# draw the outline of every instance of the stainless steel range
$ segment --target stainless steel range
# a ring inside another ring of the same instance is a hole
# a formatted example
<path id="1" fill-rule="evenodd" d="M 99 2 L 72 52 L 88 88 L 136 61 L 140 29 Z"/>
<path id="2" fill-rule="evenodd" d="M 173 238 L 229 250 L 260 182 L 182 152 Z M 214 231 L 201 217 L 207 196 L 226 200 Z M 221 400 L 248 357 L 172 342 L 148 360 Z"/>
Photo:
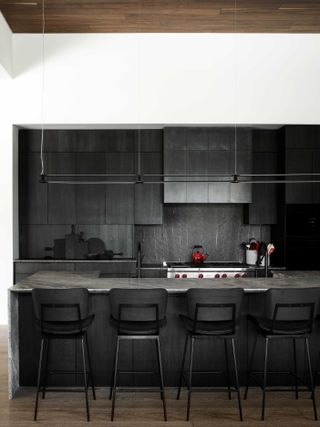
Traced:
<path id="1" fill-rule="evenodd" d="M 255 277 L 257 272 L 256 268 L 244 265 L 240 263 L 228 262 L 219 263 L 205 262 L 201 264 L 168 262 L 167 278 L 185 279 L 189 278 L 206 279 L 220 279 L 237 278 L 239 279 L 249 277 Z"/>

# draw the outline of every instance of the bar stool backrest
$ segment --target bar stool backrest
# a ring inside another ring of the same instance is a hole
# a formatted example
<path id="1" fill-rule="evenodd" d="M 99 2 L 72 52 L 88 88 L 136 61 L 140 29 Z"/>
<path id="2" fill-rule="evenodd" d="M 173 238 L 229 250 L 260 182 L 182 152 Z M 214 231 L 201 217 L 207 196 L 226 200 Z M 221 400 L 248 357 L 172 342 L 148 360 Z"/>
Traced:
<path id="1" fill-rule="evenodd" d="M 232 321 L 236 322 L 240 314 L 240 309 L 244 292 L 242 288 L 224 289 L 196 289 L 195 288 L 187 290 L 188 313 L 188 317 L 196 321 Z"/>
<path id="2" fill-rule="evenodd" d="M 83 288 L 61 289 L 36 289 L 38 288 L 32 290 L 32 295 L 34 314 L 36 319 L 41 322 L 73 322 L 85 319 L 88 315 L 88 307 L 89 295 L 88 290 Z"/>
<path id="3" fill-rule="evenodd" d="M 165 289 L 121 289 L 113 288 L 110 292 L 111 314 L 114 319 L 117 320 L 129 322 L 158 322 L 166 318 L 166 313 L 168 293 Z"/>
<path id="4" fill-rule="evenodd" d="M 282 288 L 276 288 L 274 289 L 269 289 L 265 295 L 265 317 L 270 320 L 277 321 L 301 321 L 310 322 L 311 326 L 313 319 L 318 315 L 320 292 L 320 288 L 306 288 L 302 289 Z"/>

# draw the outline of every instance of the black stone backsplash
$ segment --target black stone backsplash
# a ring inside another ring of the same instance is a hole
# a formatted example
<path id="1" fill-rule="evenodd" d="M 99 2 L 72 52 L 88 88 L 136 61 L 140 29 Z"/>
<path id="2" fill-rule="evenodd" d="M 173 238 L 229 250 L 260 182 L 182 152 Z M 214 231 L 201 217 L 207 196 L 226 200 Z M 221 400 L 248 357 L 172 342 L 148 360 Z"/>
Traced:
<path id="1" fill-rule="evenodd" d="M 270 241 L 270 226 L 243 225 L 243 205 L 233 204 L 218 204 L 212 205 L 198 204 L 196 205 L 164 205 L 164 221 L 162 226 L 135 226 L 135 245 L 136 249 L 139 240 L 142 244 L 143 263 L 161 263 L 165 261 L 188 261 L 191 257 L 192 246 L 202 244 L 209 254 L 208 261 L 243 261 L 243 253 L 239 246 L 241 242 L 246 241 L 253 236 L 259 240 Z"/>

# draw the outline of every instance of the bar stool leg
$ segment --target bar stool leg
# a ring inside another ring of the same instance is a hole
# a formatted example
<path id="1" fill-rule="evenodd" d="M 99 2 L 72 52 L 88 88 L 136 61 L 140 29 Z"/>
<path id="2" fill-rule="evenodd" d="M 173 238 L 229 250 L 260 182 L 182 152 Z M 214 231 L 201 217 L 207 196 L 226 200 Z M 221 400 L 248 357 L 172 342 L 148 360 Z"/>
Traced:
<path id="1" fill-rule="evenodd" d="M 237 360 L 235 346 L 234 338 L 232 338 L 231 341 L 232 345 L 232 349 L 234 366 L 235 373 L 236 387 L 238 400 L 239 412 L 240 417 L 240 421 L 243 421 L 242 409 L 240 392 L 239 381 L 237 364 Z"/>
<path id="2" fill-rule="evenodd" d="M 156 339 L 157 351 L 158 365 L 159 369 L 160 381 L 161 399 L 162 399 L 163 406 L 164 420 L 167 421 L 167 417 L 166 404 L 164 386 L 163 372 L 162 361 L 162 357 L 161 350 L 160 339 L 158 336 Z"/>
<path id="3" fill-rule="evenodd" d="M 187 411 L 187 415 L 186 420 L 189 421 L 190 415 L 191 396 L 192 390 L 192 373 L 193 365 L 194 347 L 194 343 L 195 339 L 193 335 L 191 338 L 190 358 L 189 369 L 188 388 L 188 396 Z"/>
<path id="4" fill-rule="evenodd" d="M 48 337 L 45 341 L 44 346 L 44 352 L 45 356 L 44 357 L 45 361 L 44 370 L 44 375 L 42 393 L 42 399 L 45 399 L 45 395 L 47 383 L 48 371 L 48 360 L 49 354 L 50 340 Z"/>
<path id="5" fill-rule="evenodd" d="M 265 337 L 265 348 L 264 363 L 264 367 L 263 386 L 263 393 L 262 406 L 262 410 L 261 419 L 264 420 L 265 410 L 266 391 L 267 381 L 267 372 L 268 354 L 268 350 L 269 338 Z"/>
<path id="6" fill-rule="evenodd" d="M 305 337 L 305 343 L 307 355 L 308 367 L 310 380 L 311 396 L 313 404 L 314 418 L 316 420 L 318 419 L 317 412 L 316 404 L 315 399 L 314 387 L 312 370 L 311 363 L 310 353 L 309 346 L 309 341 L 308 337 Z"/>
<path id="7" fill-rule="evenodd" d="M 186 357 L 186 353 L 189 339 L 189 334 L 186 335 L 186 336 L 184 348 L 182 362 L 181 366 L 179 384 L 177 396 L 177 400 L 179 400 L 181 391 L 183 377 L 185 361 Z"/>
<path id="8" fill-rule="evenodd" d="M 228 399 L 231 400 L 230 380 L 229 360 L 228 355 L 227 341 L 226 339 L 222 340 L 224 341 L 225 359 L 226 365 L 226 376 L 227 380 L 228 394 Z"/>
<path id="9" fill-rule="evenodd" d="M 256 349 L 256 347 L 258 339 L 258 335 L 256 335 L 253 348 L 252 351 L 250 360 L 247 372 L 247 379 L 245 392 L 244 396 L 244 400 L 248 399 L 247 398 L 249 386 L 250 381 L 250 377 L 252 370 L 253 363 Z"/>
<path id="10" fill-rule="evenodd" d="M 88 398 L 88 389 L 87 374 L 86 363 L 85 354 L 84 337 L 81 337 L 82 356 L 83 367 L 84 385 L 85 399 L 86 403 L 86 407 L 87 421 L 90 421 L 89 405 Z"/>
<path id="11" fill-rule="evenodd" d="M 114 357 L 113 370 L 112 375 L 110 388 L 109 395 L 109 400 L 111 400 L 112 399 L 113 387 L 115 372 L 115 368 L 117 353 L 117 345 L 119 344 L 116 344 L 114 350 L 114 354 L 113 359 Z"/>
<path id="12" fill-rule="evenodd" d="M 42 367 L 43 357 L 44 343 L 45 339 L 43 338 L 42 337 L 41 342 L 40 352 L 38 369 L 37 384 L 37 388 L 35 405 L 34 416 L 34 421 L 36 421 L 37 420 L 38 404 L 40 388 L 41 380 Z"/>
<path id="13" fill-rule="evenodd" d="M 91 385 L 93 395 L 93 399 L 96 400 L 95 387 L 94 383 L 92 367 L 91 360 L 90 352 L 89 348 L 88 339 L 87 335 L 85 333 L 84 338 L 86 345 L 87 356 L 88 360 L 89 374 Z"/>
<path id="14" fill-rule="evenodd" d="M 118 371 L 118 365 L 119 353 L 120 339 L 118 335 L 117 340 L 115 355 L 115 360 L 114 369 L 113 382 L 111 391 L 112 397 L 112 402 L 111 421 L 115 420 L 114 419 L 115 406 L 116 394 L 117 379 Z"/>
<path id="15" fill-rule="evenodd" d="M 292 341 L 293 347 L 293 352 L 294 362 L 294 366 L 295 384 L 295 398 L 298 399 L 299 397 L 298 390 L 298 386 L 297 369 L 297 363 L 296 346 L 296 340 L 294 337 Z"/>

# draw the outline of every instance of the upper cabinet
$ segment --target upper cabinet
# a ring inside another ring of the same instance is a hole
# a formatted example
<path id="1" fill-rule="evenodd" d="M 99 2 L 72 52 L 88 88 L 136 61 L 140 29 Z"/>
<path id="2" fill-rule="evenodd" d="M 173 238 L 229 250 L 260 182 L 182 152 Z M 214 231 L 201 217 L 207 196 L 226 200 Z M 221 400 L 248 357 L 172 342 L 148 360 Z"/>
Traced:
<path id="1" fill-rule="evenodd" d="M 252 163 L 252 174 L 275 174 L 281 172 L 281 152 L 283 148 L 283 140 L 281 130 L 254 129 L 253 134 Z M 262 224 L 277 224 L 277 219 L 278 202 L 281 195 L 281 186 L 270 183 L 263 184 L 252 184 L 252 203 L 245 206 L 245 223 L 257 225 Z M 257 180 L 263 181 L 270 178 L 265 177 L 257 177 Z"/>
<path id="2" fill-rule="evenodd" d="M 219 174 L 233 174 L 235 165 L 234 134 L 234 128 L 194 128 L 181 127 L 177 128 L 164 128 L 164 172 L 166 182 L 164 186 L 164 203 L 251 203 L 251 184 L 215 183 L 210 175 Z M 238 173 L 251 173 L 252 161 L 252 131 L 241 127 L 237 132 L 237 149 L 236 156 Z M 188 177 L 189 181 L 193 175 L 193 182 L 186 182 Z"/>
<path id="3" fill-rule="evenodd" d="M 285 152 L 285 163 L 286 173 L 320 173 L 320 126 L 287 126 L 285 129 L 286 147 Z M 316 183 L 296 183 L 292 184 L 287 184 L 285 195 L 287 204 L 316 204 L 320 203 L 320 185 Z M 303 176 L 298 178 L 314 180 L 314 177 Z M 297 179 L 293 177 L 287 179 Z"/>

